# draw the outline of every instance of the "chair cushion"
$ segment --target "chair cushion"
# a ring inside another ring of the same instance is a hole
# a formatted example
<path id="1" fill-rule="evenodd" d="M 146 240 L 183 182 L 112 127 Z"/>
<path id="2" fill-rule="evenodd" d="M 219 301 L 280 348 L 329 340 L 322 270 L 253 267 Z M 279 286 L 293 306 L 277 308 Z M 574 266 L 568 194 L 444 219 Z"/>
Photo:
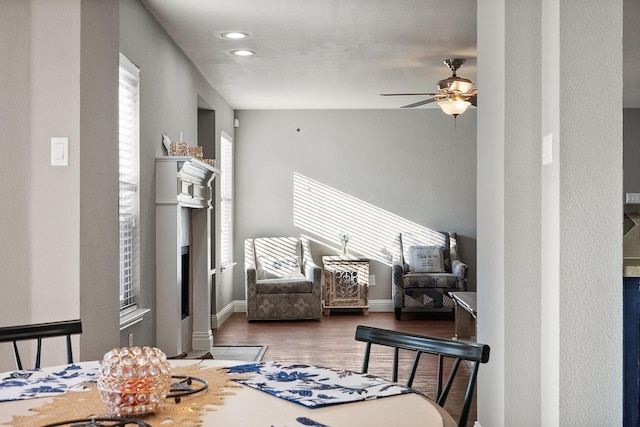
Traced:
<path id="1" fill-rule="evenodd" d="M 276 279 L 264 279 L 256 281 L 256 289 L 258 294 L 276 294 L 299 293 L 311 293 L 313 289 L 313 283 L 302 278 L 278 278 Z"/>
<path id="2" fill-rule="evenodd" d="M 420 233 L 405 232 L 400 234 L 400 242 L 402 250 L 403 263 L 405 273 L 410 273 L 410 263 L 409 265 L 410 255 L 409 250 L 411 246 L 438 246 L 443 248 L 443 258 L 444 272 L 451 273 L 450 254 L 450 245 L 449 234 L 445 232 L 429 231 Z"/>
<path id="3" fill-rule="evenodd" d="M 451 273 L 408 273 L 403 276 L 403 286 L 405 290 L 409 288 L 448 288 L 457 289 L 458 277 Z"/>
<path id="4" fill-rule="evenodd" d="M 300 267 L 303 263 L 301 245 L 300 239 L 295 237 L 270 237 L 266 238 L 258 238 L 254 239 L 254 249 L 257 275 L 257 279 L 284 277 L 302 277 L 302 268 Z"/>
<path id="5" fill-rule="evenodd" d="M 282 256 L 278 257 L 258 256 L 257 274 L 259 279 L 290 278 L 305 278 L 301 271 L 298 256 Z"/>
<path id="6" fill-rule="evenodd" d="M 443 248 L 440 246 L 411 246 L 409 249 L 409 256 L 408 263 L 410 272 L 444 272 Z"/>

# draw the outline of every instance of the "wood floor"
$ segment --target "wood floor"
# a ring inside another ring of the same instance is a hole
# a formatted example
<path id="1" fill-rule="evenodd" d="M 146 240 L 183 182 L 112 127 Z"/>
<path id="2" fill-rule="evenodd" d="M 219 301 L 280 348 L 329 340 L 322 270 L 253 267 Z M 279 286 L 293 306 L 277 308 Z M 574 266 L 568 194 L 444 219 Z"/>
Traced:
<path id="1" fill-rule="evenodd" d="M 340 312 L 327 316 L 323 316 L 322 321 L 286 321 L 248 322 L 244 313 L 235 313 L 219 328 L 214 331 L 214 345 L 265 345 L 269 346 L 263 359 L 284 362 L 295 362 L 360 372 L 365 344 L 354 340 L 356 325 L 364 325 L 449 338 L 454 335 L 454 323 L 451 315 L 428 314 L 403 314 L 403 320 L 396 321 L 393 313 L 370 313 L 367 317 L 359 313 Z M 431 397 L 435 388 L 435 374 L 436 366 L 435 357 L 422 357 L 419 369 L 413 387 Z M 391 379 L 393 350 L 373 346 L 372 357 L 368 373 Z M 445 407 L 457 422 L 465 390 L 468 368 L 463 364 Z M 400 383 L 404 383 L 408 370 L 413 360 L 412 354 L 400 352 Z M 473 422 L 476 418 L 476 405 L 475 396 L 467 427 L 473 426 Z"/>

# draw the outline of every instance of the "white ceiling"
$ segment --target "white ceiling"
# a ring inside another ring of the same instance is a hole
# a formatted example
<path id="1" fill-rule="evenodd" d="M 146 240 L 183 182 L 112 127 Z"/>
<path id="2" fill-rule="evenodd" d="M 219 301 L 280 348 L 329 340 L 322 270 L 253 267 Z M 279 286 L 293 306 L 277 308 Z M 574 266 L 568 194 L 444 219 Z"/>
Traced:
<path id="1" fill-rule="evenodd" d="M 395 108 L 426 98 L 417 96 L 397 97 L 381 97 L 379 93 L 398 92 L 435 92 L 437 81 L 452 75 L 442 60 L 449 58 L 466 58 L 466 62 L 457 74 L 476 82 L 476 1 L 456 0 L 141 0 L 151 13 L 234 109 L 350 109 Z M 640 106 L 640 55 L 631 52 L 640 52 L 640 36 L 640 25 L 625 25 L 625 106 Z M 640 14 L 640 1 L 625 0 L 625 22 L 633 22 Z M 234 41 L 221 39 L 220 33 L 231 30 L 247 32 L 251 36 L 248 40 Z M 257 52 L 253 57 L 237 57 L 230 55 L 230 50 L 244 48 Z M 478 88 L 481 106 L 482 88 Z M 431 103 L 423 108 L 435 107 Z"/>

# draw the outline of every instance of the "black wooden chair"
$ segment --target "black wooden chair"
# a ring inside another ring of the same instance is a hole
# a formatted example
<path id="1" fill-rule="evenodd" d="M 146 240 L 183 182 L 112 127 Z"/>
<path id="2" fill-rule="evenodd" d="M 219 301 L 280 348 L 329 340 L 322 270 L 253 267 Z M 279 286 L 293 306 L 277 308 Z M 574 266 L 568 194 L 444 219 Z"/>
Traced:
<path id="1" fill-rule="evenodd" d="M 12 342 L 14 351 L 16 365 L 18 370 L 22 370 L 23 368 L 17 344 L 18 341 L 33 340 L 37 340 L 37 347 L 35 365 L 36 369 L 40 368 L 42 340 L 44 338 L 66 336 L 67 352 L 67 363 L 73 363 L 73 358 L 71 342 L 71 335 L 82 333 L 82 325 L 80 320 L 65 321 L 35 324 L 24 325 L 5 327 L 0 327 L 0 342 Z"/>
<path id="2" fill-rule="evenodd" d="M 394 348 L 393 375 L 392 382 L 398 382 L 398 358 L 400 349 L 408 350 L 415 352 L 414 361 L 406 383 L 406 387 L 412 387 L 421 354 L 426 353 L 438 356 L 435 400 L 437 404 L 443 407 L 447 398 L 460 364 L 464 360 L 469 364 L 470 372 L 461 413 L 458 423 L 458 427 L 466 427 L 478 371 L 480 363 L 487 363 L 489 360 L 490 346 L 463 341 L 433 337 L 358 325 L 356 331 L 355 339 L 366 343 L 365 353 L 363 358 L 362 373 L 368 373 L 372 344 L 380 345 Z M 455 360 L 443 388 L 443 364 L 445 358 L 452 358 Z"/>

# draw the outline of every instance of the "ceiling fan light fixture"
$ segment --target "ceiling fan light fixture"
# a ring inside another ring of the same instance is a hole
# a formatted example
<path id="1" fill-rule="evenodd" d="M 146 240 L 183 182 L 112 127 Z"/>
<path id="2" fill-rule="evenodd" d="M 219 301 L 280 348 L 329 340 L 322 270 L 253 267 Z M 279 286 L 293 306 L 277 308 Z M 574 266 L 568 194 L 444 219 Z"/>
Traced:
<path id="1" fill-rule="evenodd" d="M 438 102 L 438 104 L 444 113 L 456 117 L 459 115 L 464 113 L 471 104 L 470 102 L 463 99 L 448 99 Z"/>

